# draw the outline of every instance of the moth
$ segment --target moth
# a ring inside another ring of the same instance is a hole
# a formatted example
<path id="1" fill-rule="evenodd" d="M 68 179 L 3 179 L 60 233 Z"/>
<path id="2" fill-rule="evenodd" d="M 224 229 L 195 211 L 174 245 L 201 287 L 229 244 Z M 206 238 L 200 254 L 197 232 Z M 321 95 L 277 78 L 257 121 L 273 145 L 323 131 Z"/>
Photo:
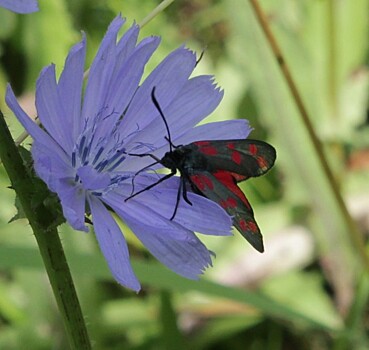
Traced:
<path id="1" fill-rule="evenodd" d="M 260 230 L 255 220 L 253 210 L 248 200 L 238 185 L 239 182 L 244 181 L 251 177 L 257 177 L 263 175 L 273 167 L 276 157 L 276 152 L 273 146 L 263 141 L 247 139 L 219 140 L 206 140 L 193 142 L 187 145 L 174 145 L 172 142 L 169 127 L 163 112 L 155 96 L 155 88 L 153 88 L 151 96 L 153 102 L 165 124 L 167 134 L 166 139 L 169 145 L 169 150 L 161 159 L 149 153 L 139 154 L 128 154 L 141 157 L 149 156 L 156 161 L 149 166 L 160 164 L 171 171 L 154 183 L 128 197 L 126 201 L 156 186 L 179 172 L 180 176 L 180 184 L 178 189 L 176 203 L 171 220 L 175 217 L 179 202 L 182 196 L 185 202 L 192 205 L 187 196 L 189 186 L 193 192 L 203 196 L 219 204 L 233 219 L 233 224 L 241 234 L 259 252 L 264 252 L 263 240 Z M 145 167 L 135 174 L 138 174 L 149 167 Z"/>

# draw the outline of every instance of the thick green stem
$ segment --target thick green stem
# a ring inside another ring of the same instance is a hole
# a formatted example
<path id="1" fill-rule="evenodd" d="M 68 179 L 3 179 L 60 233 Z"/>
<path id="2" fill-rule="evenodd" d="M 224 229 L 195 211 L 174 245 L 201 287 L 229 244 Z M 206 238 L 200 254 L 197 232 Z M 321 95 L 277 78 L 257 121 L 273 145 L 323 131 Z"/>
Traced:
<path id="1" fill-rule="evenodd" d="M 90 342 L 82 313 L 69 269 L 57 230 L 51 222 L 53 215 L 50 215 L 49 209 L 42 204 L 35 208 L 32 200 L 34 192 L 32 180 L 29 176 L 5 122 L 3 115 L 0 110 L 0 156 L 10 179 L 13 188 L 16 192 L 24 212 L 27 217 L 35 235 L 39 248 L 52 288 L 68 337 L 71 348 L 80 350 L 85 349 L 91 349 Z"/>

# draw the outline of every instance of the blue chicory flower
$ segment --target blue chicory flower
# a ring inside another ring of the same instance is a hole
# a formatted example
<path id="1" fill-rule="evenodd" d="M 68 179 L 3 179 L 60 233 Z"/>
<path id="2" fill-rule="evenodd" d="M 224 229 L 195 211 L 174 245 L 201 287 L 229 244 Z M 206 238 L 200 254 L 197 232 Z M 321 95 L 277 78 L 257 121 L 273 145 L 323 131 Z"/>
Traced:
<path id="1" fill-rule="evenodd" d="M 154 86 L 158 101 L 165 114 L 174 144 L 184 144 L 203 139 L 246 138 L 250 130 L 247 121 L 228 121 L 195 126 L 215 109 L 224 94 L 214 85 L 212 76 L 190 77 L 196 65 L 196 55 L 182 46 L 167 56 L 140 85 L 144 67 L 161 40 L 157 37 L 148 37 L 137 43 L 139 27 L 134 24 L 117 42 L 117 33 L 125 21 L 118 15 L 111 23 L 91 67 L 83 97 L 83 75 L 86 51 L 86 37 L 71 49 L 58 82 L 55 77 L 55 65 L 50 65 L 44 68 L 38 79 L 36 89 L 36 104 L 37 112 L 44 129 L 37 126 L 20 107 L 9 85 L 7 89 L 6 102 L 33 139 L 32 154 L 36 171 L 52 191 L 57 193 L 60 199 L 64 215 L 70 225 L 77 230 L 88 231 L 84 216 L 85 212 L 91 213 L 95 232 L 99 245 L 115 278 L 119 283 L 136 291 L 140 290 L 140 285 L 130 265 L 127 244 L 120 229 L 107 208 L 112 209 L 129 227 L 155 257 L 175 272 L 190 279 L 196 279 L 211 263 L 212 254 L 193 232 L 214 235 L 231 235 L 232 220 L 222 208 L 212 201 L 193 193 L 187 193 L 192 205 L 180 201 L 175 219 L 171 220 L 180 178 L 174 177 L 147 191 L 125 202 L 132 192 L 132 178 L 138 171 L 152 162 L 152 158 L 131 156 L 126 153 L 152 153 L 161 158 L 168 149 L 165 126 L 152 101 L 151 94 Z M 135 177 L 135 190 L 139 190 L 155 182 L 162 175 L 151 172 L 143 172 Z"/>
<path id="2" fill-rule="evenodd" d="M 0 7 L 3 7 L 9 10 L 17 13 L 24 14 L 35 12 L 39 11 L 37 0 L 0 0 Z"/>

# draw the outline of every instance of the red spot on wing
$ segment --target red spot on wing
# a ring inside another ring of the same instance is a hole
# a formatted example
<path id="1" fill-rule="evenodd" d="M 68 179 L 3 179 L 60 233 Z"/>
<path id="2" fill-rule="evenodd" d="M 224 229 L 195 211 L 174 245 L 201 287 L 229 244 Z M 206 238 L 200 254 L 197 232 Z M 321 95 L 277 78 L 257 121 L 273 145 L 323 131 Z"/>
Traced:
<path id="1" fill-rule="evenodd" d="M 247 223 L 245 219 L 240 219 L 239 222 L 240 228 L 243 230 L 241 231 L 246 231 L 247 229 Z"/>
<path id="2" fill-rule="evenodd" d="M 199 147 L 199 149 L 198 151 L 206 155 L 217 155 L 218 153 L 218 149 L 217 151 L 216 147 L 212 146 L 210 141 L 198 141 L 193 143 Z"/>
<path id="3" fill-rule="evenodd" d="M 268 163 L 265 158 L 261 157 L 257 157 L 257 162 L 259 166 L 263 171 L 268 169 L 269 166 Z"/>
<path id="4" fill-rule="evenodd" d="M 210 143 L 210 141 L 198 141 L 194 142 L 194 144 L 200 147 L 207 145 L 211 144 Z"/>
<path id="5" fill-rule="evenodd" d="M 259 230 L 255 222 L 248 220 L 248 221 L 244 219 L 240 219 L 239 222 L 240 228 L 244 231 L 251 231 L 251 232 L 256 234 L 259 233 Z"/>
<path id="6" fill-rule="evenodd" d="M 198 150 L 202 153 L 206 155 L 216 155 L 218 154 L 218 150 L 215 147 L 211 146 L 205 146 L 207 147 L 202 147 Z"/>
<path id="7" fill-rule="evenodd" d="M 249 151 L 251 155 L 255 156 L 257 154 L 258 148 L 255 144 L 250 144 L 249 147 Z"/>
<path id="8" fill-rule="evenodd" d="M 232 197 L 228 197 L 226 200 L 222 200 L 218 203 L 225 209 L 229 208 L 233 208 L 237 207 L 237 201 Z"/>
<path id="9" fill-rule="evenodd" d="M 240 152 L 236 151 L 233 151 L 231 157 L 234 162 L 239 165 L 241 164 L 242 158 Z"/>
<path id="10" fill-rule="evenodd" d="M 247 208 L 251 210 L 251 207 L 247 199 L 244 194 L 239 187 L 238 187 L 236 182 L 237 180 L 233 175 L 233 173 L 225 171 L 219 171 L 212 174 L 217 178 L 217 180 L 221 182 L 224 185 L 236 196 L 245 204 Z"/>
<path id="11" fill-rule="evenodd" d="M 246 180 L 248 177 L 247 176 L 232 172 L 230 172 L 230 173 L 236 181 L 236 182 L 240 182 Z"/>
<path id="12" fill-rule="evenodd" d="M 237 202 L 234 198 L 230 197 L 228 197 L 227 202 L 228 207 L 229 207 L 233 208 L 237 206 Z"/>
<path id="13" fill-rule="evenodd" d="M 208 188 L 213 191 L 214 185 L 211 179 L 205 175 L 199 174 L 196 175 L 193 175 L 190 177 L 192 182 L 193 182 L 200 191 L 204 191 L 207 187 Z"/>
<path id="14" fill-rule="evenodd" d="M 227 144 L 227 148 L 231 149 L 235 149 L 235 144 L 232 142 L 231 142 Z"/>
<path id="15" fill-rule="evenodd" d="M 249 221 L 247 222 L 249 230 L 253 232 L 254 233 L 258 233 L 259 231 L 259 229 L 255 222 L 251 221 Z"/>

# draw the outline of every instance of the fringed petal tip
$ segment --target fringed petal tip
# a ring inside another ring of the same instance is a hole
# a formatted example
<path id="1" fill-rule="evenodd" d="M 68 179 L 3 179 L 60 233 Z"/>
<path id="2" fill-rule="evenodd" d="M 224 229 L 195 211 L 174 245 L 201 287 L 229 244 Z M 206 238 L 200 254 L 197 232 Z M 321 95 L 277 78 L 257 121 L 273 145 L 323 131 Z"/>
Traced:
<path id="1" fill-rule="evenodd" d="M 121 16 L 123 15 L 120 12 L 113 20 L 110 24 L 107 30 L 106 35 L 110 33 L 110 32 L 114 32 L 116 36 L 117 31 L 123 26 L 126 21 L 126 18 Z"/>

